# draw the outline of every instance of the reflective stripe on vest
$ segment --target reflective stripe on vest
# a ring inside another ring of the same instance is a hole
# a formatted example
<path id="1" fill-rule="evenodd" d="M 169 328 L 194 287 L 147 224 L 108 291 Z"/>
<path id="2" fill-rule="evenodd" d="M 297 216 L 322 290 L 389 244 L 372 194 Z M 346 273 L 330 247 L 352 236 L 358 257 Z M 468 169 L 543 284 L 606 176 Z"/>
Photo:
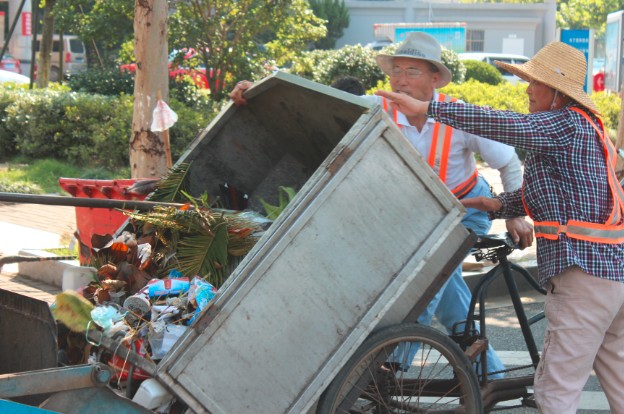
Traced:
<path id="1" fill-rule="evenodd" d="M 453 132 L 453 128 L 445 124 L 439 122 L 435 122 L 433 128 L 431 146 L 427 161 L 430 166 L 443 182 L 446 183 L 447 170 Z M 477 183 L 478 175 L 477 169 L 463 182 L 451 190 L 457 198 L 462 198 L 472 190 Z M 396 108 L 392 108 L 392 114 L 390 111 L 390 107 L 386 98 L 382 98 L 382 106 L 384 111 L 391 115 L 394 122 L 398 125 L 398 117 Z M 454 102 L 458 99 L 453 98 L 439 92 L 437 100 L 440 102 Z"/>
<path id="2" fill-rule="evenodd" d="M 622 219 L 624 215 L 624 192 L 618 181 L 615 171 L 615 164 L 617 160 L 617 152 L 610 140 L 605 138 L 605 130 L 601 120 L 599 118 L 600 129 L 595 123 L 584 111 L 574 107 L 570 109 L 580 114 L 587 119 L 597 132 L 603 144 L 609 183 L 613 200 L 613 206 L 609 217 L 604 224 L 574 220 L 570 220 L 565 224 L 551 221 L 539 222 L 534 222 L 535 237 L 540 237 L 551 240 L 557 240 L 560 233 L 565 233 L 568 237 L 585 241 L 614 244 L 624 242 L 624 224 Z M 524 190 L 522 190 L 522 199 L 525 210 L 529 216 L 533 218 L 524 199 Z"/>

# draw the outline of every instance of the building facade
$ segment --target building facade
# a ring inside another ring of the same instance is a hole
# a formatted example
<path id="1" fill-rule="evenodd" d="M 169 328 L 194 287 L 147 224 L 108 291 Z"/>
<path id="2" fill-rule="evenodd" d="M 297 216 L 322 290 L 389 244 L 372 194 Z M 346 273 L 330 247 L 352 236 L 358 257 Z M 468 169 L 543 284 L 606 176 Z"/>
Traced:
<path id="1" fill-rule="evenodd" d="M 518 54 L 531 57 L 546 44 L 556 39 L 556 1 L 546 0 L 542 3 L 532 4 L 488 3 L 461 3 L 443 0 L 426 1 L 414 0 L 402 1 L 396 0 L 384 1 L 348 0 L 344 1 L 350 12 L 350 26 L 345 29 L 343 37 L 336 44 L 337 48 L 350 44 L 365 44 L 385 38 L 375 38 L 374 25 L 386 23 L 465 23 L 466 33 L 466 51 L 476 51 Z"/>

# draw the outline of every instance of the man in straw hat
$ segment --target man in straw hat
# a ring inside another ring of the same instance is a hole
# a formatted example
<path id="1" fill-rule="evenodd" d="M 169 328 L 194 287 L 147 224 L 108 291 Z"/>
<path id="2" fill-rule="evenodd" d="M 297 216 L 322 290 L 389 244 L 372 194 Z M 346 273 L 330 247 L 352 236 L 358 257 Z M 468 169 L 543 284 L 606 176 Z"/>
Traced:
<path id="1" fill-rule="evenodd" d="M 521 184 L 521 166 L 514 149 L 509 146 L 495 142 L 442 125 L 423 115 L 406 116 L 398 111 L 393 111 L 379 96 L 364 96 L 383 106 L 406 137 L 458 198 L 486 195 L 491 196 L 490 186 L 477 172 L 474 153 L 478 153 L 491 167 L 500 171 L 503 186 L 506 191 L 516 190 Z M 388 75 L 393 90 L 422 100 L 449 99 L 438 93 L 435 88 L 446 86 L 451 80 L 451 72 L 441 61 L 441 45 L 432 37 L 422 32 L 411 32 L 397 48 L 394 54 L 378 54 L 377 59 L 378 66 Z M 419 318 L 420 323 L 430 325 L 434 315 L 450 332 L 455 324 L 466 319 L 472 294 L 462 277 L 462 270 L 460 265 Z M 532 245 L 532 226 L 522 219 L 509 219 L 506 226 L 516 242 L 525 247 Z M 478 234 L 486 234 L 492 225 L 486 213 L 470 208 L 461 222 Z M 488 372 L 494 373 L 489 378 L 500 378 L 505 367 L 490 346 L 487 359 Z M 397 352 L 394 359 L 395 366 L 406 370 L 418 349 L 412 346 L 409 353 Z M 253 85 L 248 81 L 240 81 L 230 95 L 236 105 L 246 104 L 243 92 Z"/>
<path id="2" fill-rule="evenodd" d="M 464 206 L 491 212 L 493 218 L 513 217 L 529 214 L 534 220 L 540 283 L 548 292 L 545 304 L 547 327 L 541 360 L 535 374 L 535 399 L 542 413 L 564 414 L 576 412 L 583 388 L 593 368 L 606 395 L 613 413 L 624 413 L 624 282 L 624 196 L 615 174 L 616 151 L 605 132 L 595 105 L 583 90 L 586 73 L 586 63 L 583 53 L 561 42 L 554 42 L 545 46 L 529 62 L 519 65 L 496 62 L 501 67 L 528 81 L 529 115 L 497 110 L 466 104 L 417 99 L 404 94 L 381 91 L 376 93 L 391 100 L 392 106 L 411 116 L 426 115 L 457 128 L 527 150 L 523 189 L 494 196 L 462 199 Z"/>

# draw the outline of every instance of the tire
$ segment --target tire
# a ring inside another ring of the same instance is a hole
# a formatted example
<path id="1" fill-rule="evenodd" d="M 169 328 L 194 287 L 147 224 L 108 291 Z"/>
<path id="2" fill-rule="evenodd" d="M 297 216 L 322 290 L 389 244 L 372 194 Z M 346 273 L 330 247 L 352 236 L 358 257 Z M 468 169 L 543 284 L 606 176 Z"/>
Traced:
<path id="1" fill-rule="evenodd" d="M 368 337 L 338 374 L 321 396 L 317 408 L 317 414 L 340 414 L 345 413 L 358 414 L 439 413 L 456 413 L 479 414 L 483 412 L 481 393 L 477 377 L 467 358 L 456 343 L 447 336 L 431 327 L 411 323 L 391 326 L 380 330 Z M 395 363 L 388 363 L 389 357 L 400 343 L 419 346 L 419 351 L 406 373 Z"/>

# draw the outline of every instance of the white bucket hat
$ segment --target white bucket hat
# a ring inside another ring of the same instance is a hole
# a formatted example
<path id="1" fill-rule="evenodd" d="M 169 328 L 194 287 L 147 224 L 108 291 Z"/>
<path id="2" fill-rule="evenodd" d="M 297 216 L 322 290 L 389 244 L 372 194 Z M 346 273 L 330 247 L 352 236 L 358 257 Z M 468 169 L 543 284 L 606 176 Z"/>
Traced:
<path id="1" fill-rule="evenodd" d="M 441 56 L 441 47 L 437 40 L 431 36 L 423 32 L 416 31 L 408 33 L 404 41 L 399 44 L 393 55 L 383 54 L 377 54 L 376 61 L 383 72 L 390 76 L 393 66 L 393 59 L 397 57 L 411 58 L 428 61 L 437 67 L 441 75 L 440 80 L 436 86 L 437 88 L 445 86 L 451 81 L 452 75 L 449 69 L 442 63 Z"/>
<path id="2" fill-rule="evenodd" d="M 584 86 L 586 75 L 586 61 L 583 52 L 562 42 L 555 41 L 546 45 L 530 60 L 522 64 L 511 64 L 495 61 L 498 66 L 510 72 L 527 81 L 536 80 L 548 86 L 561 92 L 599 116 L 599 112 L 594 103 L 584 91 Z"/>

